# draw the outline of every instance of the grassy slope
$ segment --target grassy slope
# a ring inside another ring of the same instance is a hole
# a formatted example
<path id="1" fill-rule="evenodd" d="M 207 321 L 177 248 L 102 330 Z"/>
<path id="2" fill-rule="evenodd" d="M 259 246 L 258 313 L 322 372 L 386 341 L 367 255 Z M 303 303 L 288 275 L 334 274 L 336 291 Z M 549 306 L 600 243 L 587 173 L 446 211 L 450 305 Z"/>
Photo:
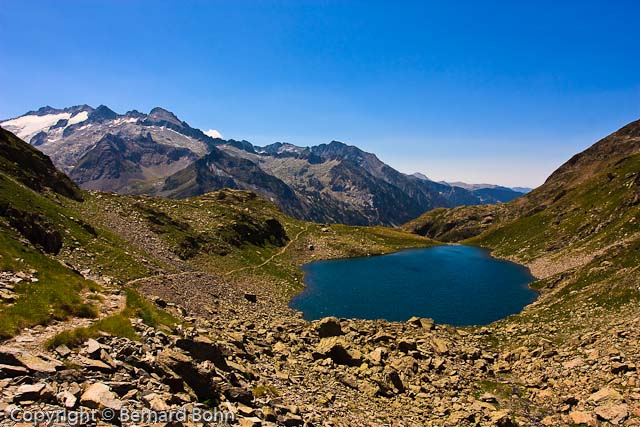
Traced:
<path id="1" fill-rule="evenodd" d="M 99 336 L 102 331 L 117 336 L 125 337 L 134 340 L 138 339 L 137 335 L 130 321 L 131 318 L 141 318 L 145 324 L 162 329 L 168 328 L 180 322 L 164 311 L 157 308 L 151 303 L 147 301 L 137 292 L 133 289 L 127 287 L 126 292 L 126 307 L 122 312 L 104 318 L 97 321 L 89 327 L 78 328 L 63 332 L 51 338 L 46 344 L 47 347 L 53 349 L 61 345 L 66 345 L 69 347 L 75 347 L 85 342 L 90 338 L 95 338 Z"/>
<path id="2" fill-rule="evenodd" d="M 19 271 L 37 270 L 38 283 L 22 283 L 15 288 L 19 297 L 14 305 L 0 304 L 0 337 L 6 337 L 14 334 L 21 328 L 80 315 L 90 317 L 97 310 L 88 308 L 92 302 L 81 299 L 81 293 L 99 289 L 97 284 L 84 278 L 68 266 L 59 262 L 69 258 L 64 254 L 74 253 L 74 260 L 84 259 L 86 265 L 98 266 L 102 274 L 118 278 L 123 281 L 148 275 L 148 271 L 136 261 L 134 256 L 136 249 L 107 230 L 96 228 L 97 237 L 86 229 L 90 221 L 81 220 L 81 214 L 68 206 L 77 203 L 51 192 L 38 193 L 18 183 L 0 171 L 0 203 L 8 202 L 16 208 L 29 213 L 38 213 L 45 217 L 55 229 L 61 232 L 63 240 L 63 250 L 59 256 L 47 255 L 32 246 L 9 225 L 4 218 L 0 217 L 0 270 Z"/>
<path id="3" fill-rule="evenodd" d="M 302 273 L 299 266 L 316 258 L 345 257 L 386 253 L 404 248 L 429 246 L 435 244 L 432 240 L 397 230 L 383 227 L 353 227 L 338 225 L 325 226 L 297 220 L 284 214 L 273 204 L 244 191 L 223 190 L 202 196 L 183 200 L 175 200 L 145 197 L 124 197 L 104 194 L 99 197 L 88 197 L 84 204 L 86 213 L 99 217 L 102 212 L 119 212 L 129 223 L 151 229 L 176 256 L 182 257 L 185 264 L 192 268 L 223 276 L 230 281 L 263 281 L 275 286 L 274 290 L 287 298 L 302 288 Z M 271 242 L 254 243 L 237 231 L 245 223 L 259 230 L 266 220 L 276 219 L 285 230 L 288 240 L 277 245 Z M 193 248 L 188 242 L 199 241 L 199 247 Z M 103 217 L 102 221 L 109 222 L 109 218 Z"/>

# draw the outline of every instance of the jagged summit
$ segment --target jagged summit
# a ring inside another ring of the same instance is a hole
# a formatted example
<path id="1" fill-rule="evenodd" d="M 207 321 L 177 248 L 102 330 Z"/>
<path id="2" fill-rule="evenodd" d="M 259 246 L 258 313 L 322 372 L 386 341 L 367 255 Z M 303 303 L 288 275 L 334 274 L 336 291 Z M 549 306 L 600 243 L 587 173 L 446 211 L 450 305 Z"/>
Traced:
<path id="1" fill-rule="evenodd" d="M 177 126 L 183 126 L 183 122 L 173 113 L 167 110 L 160 107 L 154 107 L 150 112 L 147 117 L 149 121 L 153 122 L 160 123 L 164 122 L 173 124 Z"/>
<path id="2" fill-rule="evenodd" d="M 88 158 L 98 158 L 97 152 L 91 151 L 104 149 L 100 142 L 106 135 L 117 135 L 129 151 L 121 154 L 135 164 L 130 167 L 138 170 L 135 181 L 143 181 L 161 179 L 175 172 L 208 152 L 208 146 L 212 144 L 212 139 L 177 118 L 173 113 L 158 107 L 153 109 L 148 115 L 135 110 L 120 115 L 104 104 L 94 108 L 87 105 L 79 105 L 62 109 L 58 109 L 47 106 L 19 117 L 1 122 L 0 125 L 41 150 L 52 158 L 56 165 L 86 188 L 125 192 L 130 183 L 126 180 L 120 180 L 118 186 L 114 187 L 110 177 L 116 172 L 97 171 L 87 174 Z"/>

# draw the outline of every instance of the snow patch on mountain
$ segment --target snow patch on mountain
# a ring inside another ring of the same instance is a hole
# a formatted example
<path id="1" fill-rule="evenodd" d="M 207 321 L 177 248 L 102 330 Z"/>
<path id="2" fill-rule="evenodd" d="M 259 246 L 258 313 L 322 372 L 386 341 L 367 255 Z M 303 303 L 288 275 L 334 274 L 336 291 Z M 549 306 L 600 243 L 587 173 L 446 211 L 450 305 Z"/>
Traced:
<path id="1" fill-rule="evenodd" d="M 87 111 L 83 111 L 71 117 L 68 121 L 68 122 L 67 126 L 75 124 L 80 123 L 88 119 L 88 113 Z"/>
<path id="2" fill-rule="evenodd" d="M 60 120 L 66 120 L 70 119 L 71 115 L 70 113 L 59 113 L 57 114 L 49 114 L 40 116 L 36 115 L 26 115 L 0 123 L 3 128 L 15 134 L 20 138 L 28 142 L 34 136 L 43 130 L 47 130 L 54 125 Z"/>

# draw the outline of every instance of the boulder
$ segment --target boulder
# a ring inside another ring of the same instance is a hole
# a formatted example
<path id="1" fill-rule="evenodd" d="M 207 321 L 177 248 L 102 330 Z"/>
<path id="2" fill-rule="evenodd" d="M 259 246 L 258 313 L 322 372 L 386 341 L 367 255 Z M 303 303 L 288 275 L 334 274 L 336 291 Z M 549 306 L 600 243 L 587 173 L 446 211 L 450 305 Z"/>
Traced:
<path id="1" fill-rule="evenodd" d="M 79 356 L 77 360 L 84 368 L 93 371 L 108 373 L 113 371 L 113 367 L 107 364 L 102 361 L 88 358 L 81 356 Z"/>
<path id="2" fill-rule="evenodd" d="M 0 378 L 12 378 L 22 376 L 26 376 L 29 374 L 29 370 L 21 366 L 17 366 L 0 364 Z"/>
<path id="3" fill-rule="evenodd" d="M 51 359 L 47 360 L 22 350 L 10 347 L 0 347 L 0 364 L 4 364 L 14 366 L 21 366 L 27 368 L 31 373 L 51 374 L 55 373 L 58 369 L 62 369 L 65 365 L 60 362 Z"/>
<path id="4" fill-rule="evenodd" d="M 116 395 L 111 391 L 109 386 L 103 383 L 98 382 L 88 386 L 80 398 L 80 404 L 83 406 L 94 409 L 101 409 L 108 408 L 118 412 L 122 407 L 122 402 L 116 398 Z"/>
<path id="5" fill-rule="evenodd" d="M 399 350 L 404 353 L 408 353 L 412 351 L 416 351 L 417 349 L 417 344 L 415 341 L 407 339 L 403 339 L 398 342 L 398 350 Z"/>
<path id="6" fill-rule="evenodd" d="M 65 408 L 70 409 L 74 408 L 76 406 L 77 402 L 77 397 L 69 391 L 68 390 L 61 393 L 57 396 L 58 400 Z"/>
<path id="7" fill-rule="evenodd" d="M 413 316 L 406 322 L 410 324 L 426 330 L 433 330 L 435 327 L 435 322 L 433 319 L 429 318 L 423 318 Z"/>
<path id="8" fill-rule="evenodd" d="M 596 403 L 596 404 L 604 402 L 614 401 L 618 401 L 622 399 L 622 395 L 615 390 L 608 387 L 605 387 L 589 396 L 587 400 Z"/>
<path id="9" fill-rule="evenodd" d="M 508 412 L 503 410 L 504 411 L 496 411 L 491 414 L 492 425 L 496 427 L 518 427 L 516 423 L 512 420 Z"/>
<path id="10" fill-rule="evenodd" d="M 319 321 L 316 327 L 318 334 L 320 338 L 325 338 L 343 335 L 343 332 L 339 320 L 335 317 L 325 317 Z"/>
<path id="11" fill-rule="evenodd" d="M 394 369 L 389 368 L 384 371 L 384 383 L 380 384 L 381 388 L 389 394 L 394 394 L 403 393 L 405 390 L 405 386 L 398 372 Z"/>
<path id="12" fill-rule="evenodd" d="M 359 366 L 362 362 L 362 354 L 356 349 L 352 349 L 349 343 L 343 337 L 330 337 L 321 339 L 313 354 L 313 358 L 317 360 L 325 358 L 331 358 L 335 364 L 353 366 Z"/>
<path id="13" fill-rule="evenodd" d="M 216 384 L 211 380 L 212 372 L 203 366 L 199 366 L 190 356 L 179 350 L 167 349 L 158 354 L 156 361 L 158 365 L 164 366 L 179 376 L 194 392 L 200 400 L 217 399 L 218 397 L 217 388 Z"/>
<path id="14" fill-rule="evenodd" d="M 261 427 L 262 425 L 262 421 L 260 418 L 254 417 L 247 417 L 249 418 L 244 418 L 240 420 L 240 427 Z"/>
<path id="15" fill-rule="evenodd" d="M 94 339 L 89 339 L 86 344 L 86 353 L 92 356 L 97 356 L 102 348 L 100 344 Z"/>
<path id="16" fill-rule="evenodd" d="M 226 362 L 226 355 L 220 346 L 204 336 L 197 336 L 192 339 L 179 339 L 176 343 L 176 347 L 188 352 L 190 356 L 197 360 L 207 360 L 212 362 L 217 367 L 224 370 L 228 370 L 229 369 Z"/>
<path id="17" fill-rule="evenodd" d="M 368 357 L 372 364 L 377 365 L 381 365 L 385 356 L 387 352 L 385 348 L 381 347 L 378 347 L 369 353 Z"/>
<path id="18" fill-rule="evenodd" d="M 594 424 L 594 420 L 593 416 L 589 413 L 584 411 L 574 411 L 569 414 L 570 419 L 573 424 L 582 425 L 586 425 L 590 426 Z"/>
<path id="19" fill-rule="evenodd" d="M 60 356 L 64 358 L 69 356 L 71 354 L 71 350 L 65 345 L 63 344 L 57 347 L 56 346 L 55 352 Z"/>
<path id="20" fill-rule="evenodd" d="M 628 405 L 624 404 L 607 403 L 607 404 L 602 405 L 595 408 L 594 413 L 601 419 L 609 422 L 615 425 L 620 424 L 623 420 L 627 418 L 629 414 L 629 410 Z"/>
<path id="21" fill-rule="evenodd" d="M 47 400 L 53 396 L 53 391 L 50 386 L 44 383 L 40 383 L 36 384 L 30 385 L 27 384 L 19 386 L 14 396 L 13 401 L 17 403 L 28 401 L 40 401 Z"/>
<path id="22" fill-rule="evenodd" d="M 432 345 L 435 351 L 440 354 L 447 354 L 449 351 L 449 344 L 444 340 L 440 338 L 433 338 L 432 341 Z"/>
<path id="23" fill-rule="evenodd" d="M 287 416 L 283 416 L 281 420 L 279 420 L 279 423 L 284 426 L 289 427 L 302 426 L 304 423 L 304 421 L 300 415 L 290 414 L 285 415 Z"/>

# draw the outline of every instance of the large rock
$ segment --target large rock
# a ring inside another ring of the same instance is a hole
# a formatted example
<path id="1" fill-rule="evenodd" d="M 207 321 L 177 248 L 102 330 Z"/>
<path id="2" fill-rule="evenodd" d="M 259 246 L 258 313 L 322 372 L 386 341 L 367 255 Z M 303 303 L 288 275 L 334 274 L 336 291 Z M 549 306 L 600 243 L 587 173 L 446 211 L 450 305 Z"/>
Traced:
<path id="1" fill-rule="evenodd" d="M 102 348 L 99 342 L 94 339 L 89 339 L 86 344 L 86 353 L 92 356 L 97 357 L 99 353 Z"/>
<path id="2" fill-rule="evenodd" d="M 350 344 L 342 337 L 331 337 L 327 338 L 323 338 L 317 346 L 313 355 L 314 359 L 331 358 L 335 364 L 355 366 L 362 364 L 362 355 L 360 351 L 356 349 L 352 349 Z"/>
<path id="3" fill-rule="evenodd" d="M 518 427 L 516 423 L 512 419 L 507 411 L 501 410 L 503 411 L 496 411 L 491 414 L 492 425 L 496 427 Z"/>
<path id="4" fill-rule="evenodd" d="M 381 365 L 385 357 L 386 357 L 387 351 L 384 347 L 377 347 L 369 353 L 368 357 L 372 364 L 377 365 Z"/>
<path id="5" fill-rule="evenodd" d="M 387 395 L 402 393 L 405 391 L 405 386 L 399 374 L 395 369 L 391 368 L 387 368 L 384 372 L 383 381 L 378 384 Z"/>
<path id="6" fill-rule="evenodd" d="M 21 376 L 26 376 L 29 374 L 29 370 L 27 368 L 20 366 L 8 365 L 0 364 L 0 378 L 11 378 Z"/>
<path id="7" fill-rule="evenodd" d="M 584 411 L 574 411 L 569 414 L 569 416 L 573 424 L 582 425 L 586 425 L 590 426 L 594 424 L 594 420 L 593 416 L 589 413 Z"/>
<path id="8" fill-rule="evenodd" d="M 25 384 L 20 386 L 15 393 L 13 401 L 17 403 L 21 402 L 30 401 L 44 401 L 50 399 L 53 395 L 53 391 L 51 387 L 44 383 L 39 383 L 37 384 L 29 385 Z"/>
<path id="9" fill-rule="evenodd" d="M 433 330 L 435 327 L 435 322 L 433 319 L 429 318 L 425 318 L 415 317 L 415 316 L 410 318 L 407 322 L 408 323 L 423 329 L 428 330 Z"/>
<path id="10" fill-rule="evenodd" d="M 449 351 L 449 343 L 443 339 L 439 338 L 434 338 L 432 341 L 432 345 L 435 351 L 440 354 L 447 354 Z"/>
<path id="11" fill-rule="evenodd" d="M 615 390 L 608 387 L 605 387 L 594 393 L 588 397 L 588 401 L 591 401 L 597 404 L 600 403 L 605 402 L 618 401 L 622 399 L 622 395 Z"/>
<path id="12" fill-rule="evenodd" d="M 193 391 L 201 400 L 218 399 L 218 391 L 216 386 L 211 377 L 213 372 L 200 365 L 184 352 L 177 350 L 167 349 L 158 354 L 156 361 L 159 365 L 167 368 L 179 376 Z"/>
<path id="13" fill-rule="evenodd" d="M 88 386 L 80 398 L 80 404 L 83 406 L 94 409 L 101 409 L 108 408 L 118 412 L 122 407 L 122 402 L 116 398 L 116 395 L 111 391 L 109 386 L 103 383 L 98 382 Z"/>
<path id="14" fill-rule="evenodd" d="M 198 360 L 207 360 L 212 362 L 217 367 L 224 370 L 228 370 L 225 353 L 220 346 L 211 340 L 203 336 L 197 336 L 192 339 L 181 339 L 176 342 L 177 347 L 188 352 L 191 357 Z"/>
<path id="15" fill-rule="evenodd" d="M 260 418 L 254 417 L 247 417 L 249 418 L 244 418 L 240 420 L 240 427 L 262 427 L 262 421 Z"/>
<path id="16" fill-rule="evenodd" d="M 65 365 L 60 362 L 51 359 L 47 360 L 22 350 L 10 347 L 0 347 L 0 364 L 15 366 L 21 366 L 27 368 L 30 372 L 34 373 L 51 374 L 55 373 L 58 369 L 62 369 Z"/>
<path id="17" fill-rule="evenodd" d="M 335 317 L 327 317 L 320 320 L 317 325 L 316 329 L 320 338 L 325 338 L 343 335 L 343 332 L 339 320 Z"/>
<path id="18" fill-rule="evenodd" d="M 108 373 L 113 371 L 113 367 L 102 361 L 81 356 L 76 359 L 85 369 L 92 371 L 96 371 L 101 372 Z"/>
<path id="19" fill-rule="evenodd" d="M 629 414 L 629 410 L 628 405 L 624 404 L 609 403 L 596 407 L 594 413 L 601 419 L 609 422 L 615 425 L 620 424 L 623 420 L 627 418 Z"/>

